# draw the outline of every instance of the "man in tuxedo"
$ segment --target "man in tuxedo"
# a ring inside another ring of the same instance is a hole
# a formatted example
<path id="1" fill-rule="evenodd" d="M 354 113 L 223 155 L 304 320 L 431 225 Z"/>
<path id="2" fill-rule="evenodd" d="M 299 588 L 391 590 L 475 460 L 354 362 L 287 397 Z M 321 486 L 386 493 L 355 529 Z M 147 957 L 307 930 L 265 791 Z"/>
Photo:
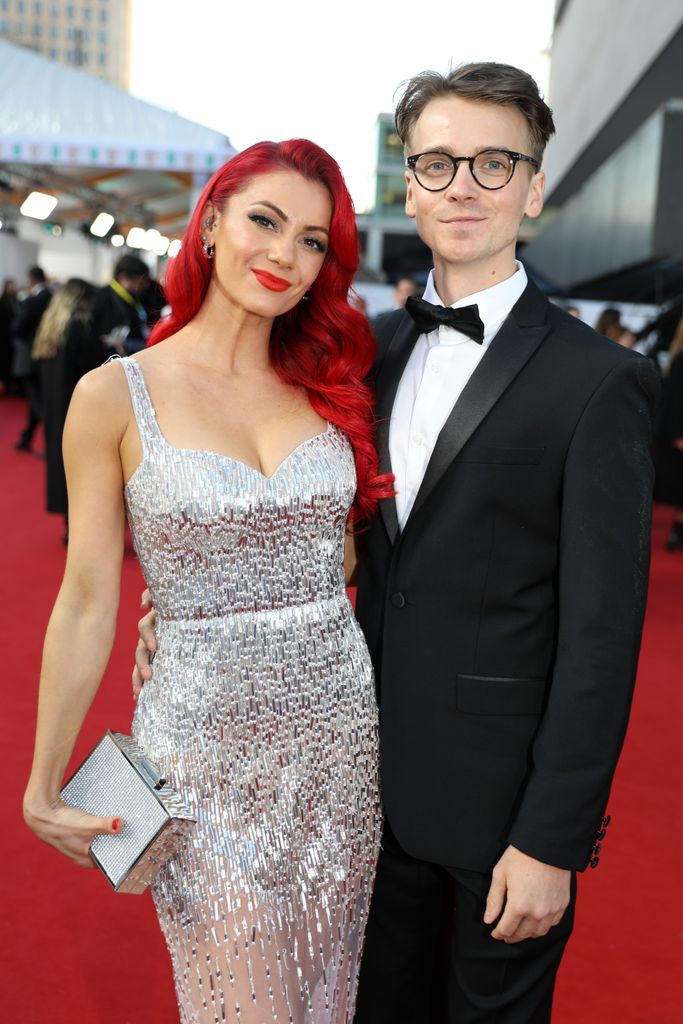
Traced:
<path id="1" fill-rule="evenodd" d="M 549 1021 L 555 975 L 572 926 L 575 872 L 597 864 L 608 819 L 604 811 L 630 708 L 646 597 L 652 473 L 648 442 L 659 381 L 651 363 L 597 334 L 543 298 L 514 257 L 521 218 L 539 216 L 543 205 L 542 154 L 555 126 L 532 78 L 515 68 L 491 63 L 460 66 L 445 77 L 429 71 L 409 81 L 395 114 L 406 157 L 407 210 L 435 263 L 424 296 L 374 322 L 379 347 L 376 374 L 381 469 L 395 473 L 396 499 L 385 501 L 362 541 L 356 610 L 376 667 L 380 703 L 381 767 L 386 823 L 361 972 L 356 1024 L 544 1024 Z"/>

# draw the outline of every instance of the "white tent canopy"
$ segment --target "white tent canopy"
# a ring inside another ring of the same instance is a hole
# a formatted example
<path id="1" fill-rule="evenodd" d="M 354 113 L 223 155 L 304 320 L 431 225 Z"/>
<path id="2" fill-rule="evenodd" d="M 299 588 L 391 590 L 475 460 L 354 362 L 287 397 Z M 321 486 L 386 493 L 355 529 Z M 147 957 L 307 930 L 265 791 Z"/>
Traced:
<path id="1" fill-rule="evenodd" d="M 133 97 L 121 90 L 78 70 L 62 66 L 31 51 L 0 40 L 0 161 L 88 167 L 164 169 L 211 172 L 236 153 L 227 136 Z"/>

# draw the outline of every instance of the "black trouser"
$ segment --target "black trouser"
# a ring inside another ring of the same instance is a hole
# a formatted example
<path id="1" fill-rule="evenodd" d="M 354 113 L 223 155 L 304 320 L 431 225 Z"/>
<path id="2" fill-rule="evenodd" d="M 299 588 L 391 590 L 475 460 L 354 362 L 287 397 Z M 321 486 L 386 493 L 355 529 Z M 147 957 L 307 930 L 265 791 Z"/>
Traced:
<path id="1" fill-rule="evenodd" d="M 20 436 L 20 441 L 24 446 L 29 446 L 36 430 L 42 420 L 42 392 L 40 379 L 37 373 L 22 379 L 23 392 L 27 400 L 27 418 L 26 425 Z"/>
<path id="2" fill-rule="evenodd" d="M 405 854 L 387 825 L 379 860 L 361 967 L 357 1010 L 354 1024 L 547 1024 L 550 1020 L 555 976 L 574 921 L 575 882 L 573 878 L 571 903 L 560 923 L 544 937 L 511 944 L 490 938 L 493 927 L 482 923 L 491 875 L 431 864 Z"/>

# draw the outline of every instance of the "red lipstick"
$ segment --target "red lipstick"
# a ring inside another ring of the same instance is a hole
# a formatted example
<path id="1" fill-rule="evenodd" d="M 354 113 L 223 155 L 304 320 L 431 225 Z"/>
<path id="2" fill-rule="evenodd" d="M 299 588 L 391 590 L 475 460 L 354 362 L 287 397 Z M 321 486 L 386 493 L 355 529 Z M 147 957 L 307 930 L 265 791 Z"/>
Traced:
<path id="1" fill-rule="evenodd" d="M 252 272 L 260 283 L 269 290 L 279 292 L 283 292 L 292 286 L 290 282 L 285 279 L 276 276 L 264 270 L 252 269 Z"/>

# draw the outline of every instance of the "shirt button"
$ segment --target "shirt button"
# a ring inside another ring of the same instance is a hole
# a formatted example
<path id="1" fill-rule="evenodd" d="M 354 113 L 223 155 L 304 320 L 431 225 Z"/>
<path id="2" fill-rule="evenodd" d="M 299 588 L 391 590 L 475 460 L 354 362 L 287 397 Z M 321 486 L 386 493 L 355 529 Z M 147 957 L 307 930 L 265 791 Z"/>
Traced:
<path id="1" fill-rule="evenodd" d="M 437 374 L 439 373 L 439 368 L 437 364 L 433 362 L 432 362 L 430 367 L 432 373 Z"/>
<path id="2" fill-rule="evenodd" d="M 425 444 L 425 440 L 423 436 L 418 434 L 413 437 L 413 444 L 417 447 L 421 447 Z"/>
<path id="3" fill-rule="evenodd" d="M 406 602 L 404 595 L 400 592 L 397 592 L 392 595 L 391 600 L 392 605 L 396 608 L 402 608 L 405 606 Z"/>

